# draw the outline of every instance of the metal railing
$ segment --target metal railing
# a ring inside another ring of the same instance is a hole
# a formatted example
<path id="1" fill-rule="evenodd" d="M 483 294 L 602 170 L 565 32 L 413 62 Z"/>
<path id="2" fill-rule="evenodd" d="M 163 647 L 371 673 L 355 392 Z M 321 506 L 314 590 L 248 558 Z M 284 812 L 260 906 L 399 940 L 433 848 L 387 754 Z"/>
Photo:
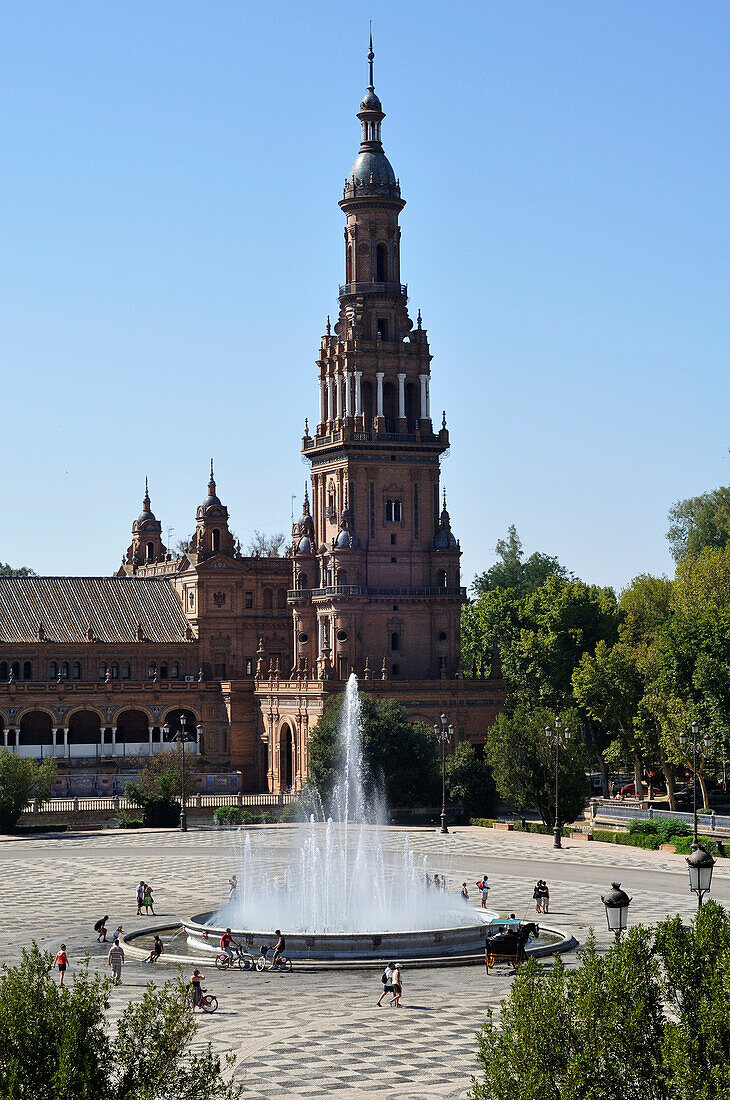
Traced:
<path id="1" fill-rule="evenodd" d="M 359 282 L 350 282 L 339 286 L 339 296 L 341 297 L 366 293 L 387 294 L 395 294 L 407 298 L 407 285 L 394 282 L 372 282 L 363 281 Z"/>
<path id="2" fill-rule="evenodd" d="M 31 798 L 24 812 L 36 815 L 45 814 L 113 810 L 139 810 L 137 806 L 122 796 L 81 796 L 77 797 L 52 797 L 38 806 L 37 801 Z M 291 792 L 278 794 L 259 793 L 255 794 L 237 794 L 233 793 L 213 794 L 200 793 L 192 795 L 187 801 L 190 808 L 208 808 L 222 806 L 283 806 L 296 800 L 298 794 Z"/>
<path id="3" fill-rule="evenodd" d="M 427 597 L 444 598 L 453 597 L 466 598 L 466 588 L 458 586 L 440 587 L 379 587 L 352 585 L 337 585 L 311 589 L 299 589 L 289 590 L 286 596 L 290 599 L 301 599 L 309 595 L 316 598 L 335 596 L 378 597 Z"/>
<path id="4" fill-rule="evenodd" d="M 592 820 L 597 821 L 614 822 L 622 824 L 632 820 L 643 821 L 659 821 L 669 819 L 681 821 L 693 825 L 693 812 L 662 810 L 653 808 L 643 809 L 638 803 L 616 802 L 605 800 L 599 800 L 592 805 Z M 713 810 L 708 813 L 698 813 L 698 825 L 701 831 L 730 831 L 730 814 L 718 814 Z"/>

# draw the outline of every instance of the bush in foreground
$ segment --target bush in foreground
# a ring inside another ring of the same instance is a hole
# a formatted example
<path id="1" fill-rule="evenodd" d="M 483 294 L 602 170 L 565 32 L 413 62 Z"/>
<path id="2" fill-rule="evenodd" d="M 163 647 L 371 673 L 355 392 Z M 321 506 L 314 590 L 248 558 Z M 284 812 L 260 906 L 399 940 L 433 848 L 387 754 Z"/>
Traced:
<path id="1" fill-rule="evenodd" d="M 559 956 L 549 968 L 530 960 L 519 971 L 496 1019 L 491 1010 L 478 1036 L 481 1077 L 472 1079 L 471 1100 L 625 1100 L 628 1096 L 649 1100 L 727 1100 L 730 1088 L 730 914 L 712 900 L 704 905 L 689 928 L 684 926 L 680 917 L 665 920 L 654 928 L 634 927 L 621 943 L 600 954 L 591 935 L 577 968 L 567 970 Z"/>
<path id="2" fill-rule="evenodd" d="M 190 1050 L 197 1028 L 182 982 L 168 982 L 160 990 L 149 984 L 140 1002 L 131 1002 L 123 1011 L 112 1037 L 106 1023 L 110 982 L 82 968 L 75 971 L 72 981 L 60 990 L 51 973 L 52 954 L 40 951 L 35 944 L 23 953 L 20 965 L 3 967 L 0 981 L 0 1095 L 5 1100 L 174 1100 L 238 1100 L 242 1088 L 224 1079 L 224 1065 L 209 1045 L 195 1055 Z"/>

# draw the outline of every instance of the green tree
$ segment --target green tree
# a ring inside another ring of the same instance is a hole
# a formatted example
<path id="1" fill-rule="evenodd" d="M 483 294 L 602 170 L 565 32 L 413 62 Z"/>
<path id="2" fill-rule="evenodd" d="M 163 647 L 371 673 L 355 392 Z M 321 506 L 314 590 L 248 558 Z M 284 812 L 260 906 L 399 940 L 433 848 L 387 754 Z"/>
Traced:
<path id="1" fill-rule="evenodd" d="M 155 754 L 147 758 L 140 758 L 141 771 L 137 781 L 128 783 L 125 788 L 125 795 L 128 800 L 142 809 L 146 825 L 152 826 L 172 826 L 177 823 L 181 809 L 180 798 L 182 787 L 182 748 L 176 747 L 175 751 Z M 185 776 L 185 788 L 186 800 L 195 793 L 195 784 L 190 759 L 188 754 Z"/>
<path id="2" fill-rule="evenodd" d="M 56 773 L 55 762 L 48 757 L 39 764 L 35 760 L 21 757 L 5 748 L 0 748 L 0 831 L 11 832 L 16 828 L 18 821 L 30 798 L 35 798 L 40 805 L 49 798 Z"/>
<path id="3" fill-rule="evenodd" d="M 730 541 L 730 487 L 722 487 L 695 497 L 675 502 L 669 512 L 670 525 L 667 534 L 672 555 L 678 565 L 686 555 L 696 557 L 704 548 L 724 548 Z"/>
<path id="4" fill-rule="evenodd" d="M 476 576 L 472 585 L 472 590 L 477 597 L 499 588 L 511 591 L 516 598 L 521 598 L 540 588 L 551 575 L 566 580 L 569 574 L 556 557 L 536 552 L 525 560 L 521 541 L 513 524 L 508 529 L 508 536 L 506 540 L 498 540 L 495 549 L 499 560 L 486 571 Z"/>
<path id="5" fill-rule="evenodd" d="M 496 803 L 496 790 L 491 770 L 484 756 L 478 754 L 469 742 L 461 742 L 456 747 L 453 753 L 446 757 L 446 788 L 449 798 L 453 801 L 462 803 L 468 817 L 488 817 L 494 810 Z"/>
<path id="6" fill-rule="evenodd" d="M 169 982 L 159 990 L 149 984 L 140 1002 L 131 1002 L 122 1012 L 113 1037 L 107 1022 L 110 982 L 82 967 L 76 969 L 73 981 L 60 989 L 51 975 L 52 955 L 33 946 L 23 950 L 19 965 L 3 967 L 0 980 L 0 1095 L 8 1100 L 190 1100 L 237 1100 L 242 1089 L 225 1078 L 224 1065 L 232 1065 L 232 1058 L 222 1062 L 209 1046 L 192 1053 L 197 1026 L 180 982 Z"/>
<path id="7" fill-rule="evenodd" d="M 29 567 L 24 566 L 18 567 L 13 567 L 8 563 L 4 563 L 0 562 L 0 576 L 17 577 L 35 576 L 37 575 L 34 570 Z"/>
<path id="8" fill-rule="evenodd" d="M 666 1095 L 660 1078 L 663 1023 L 657 964 L 652 951 L 652 938 L 648 931 L 637 926 L 621 943 L 600 955 L 591 936 L 581 954 L 581 966 L 567 971 L 558 955 L 549 969 L 530 959 L 515 976 L 508 997 L 501 1003 L 498 1024 L 491 1010 L 478 1036 L 478 1060 L 482 1073 L 471 1081 L 470 1100 L 585 1100 L 626 1100 L 627 1096 L 643 1100 L 664 1100 Z"/>
<path id="9" fill-rule="evenodd" d="M 363 757 L 366 770 L 366 784 L 369 798 L 382 788 L 390 806 L 408 806 L 430 804 L 436 795 L 439 778 L 436 741 L 431 727 L 421 722 L 410 722 L 404 708 L 394 700 L 372 698 L 364 692 L 361 696 L 363 734 Z M 340 694 L 329 698 L 322 715 L 310 736 L 309 749 L 309 778 L 325 800 L 329 800 L 341 761 L 338 727 L 344 696 Z"/>
<path id="10" fill-rule="evenodd" d="M 566 969 L 558 956 L 550 969 L 529 960 L 516 975 L 496 1020 L 491 1010 L 478 1036 L 480 1074 L 472 1079 L 471 1100 L 614 1100 L 726 1100 L 730 1089 L 730 914 L 715 902 L 707 902 L 687 928 L 679 916 L 659 923 L 655 929 L 636 926 L 621 942 L 600 954 L 591 935 L 576 968 Z"/>
<path id="11" fill-rule="evenodd" d="M 522 810 L 537 808 L 545 824 L 553 824 L 555 819 L 555 753 L 545 734 L 545 728 L 554 726 L 555 712 L 521 703 L 511 714 L 500 714 L 488 733 L 486 754 L 499 795 L 508 803 Z M 583 811 L 588 793 L 584 765 L 584 751 L 580 718 L 576 710 L 572 708 L 561 715 L 563 726 L 571 731 L 571 737 L 558 755 L 560 818 L 562 822 L 572 821 Z"/>

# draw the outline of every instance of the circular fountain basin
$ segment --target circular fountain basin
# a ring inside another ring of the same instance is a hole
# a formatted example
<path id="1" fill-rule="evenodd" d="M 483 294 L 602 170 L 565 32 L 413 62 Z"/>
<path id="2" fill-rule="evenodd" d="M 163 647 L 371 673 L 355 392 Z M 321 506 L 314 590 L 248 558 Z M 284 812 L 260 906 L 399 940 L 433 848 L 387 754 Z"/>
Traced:
<path id="1" fill-rule="evenodd" d="M 458 914 L 461 921 L 450 926 L 399 932 L 307 933 L 283 931 L 286 941 L 286 953 L 294 960 L 350 961 L 383 959 L 389 957 L 402 961 L 422 959 L 467 957 L 484 953 L 488 924 L 499 915 L 491 910 L 474 910 L 465 924 L 463 911 Z M 226 929 L 209 923 L 216 915 L 217 910 L 197 915 L 184 922 L 189 946 L 196 951 L 213 954 L 220 953 L 220 939 Z M 274 938 L 271 930 L 264 931 L 232 929 L 233 939 L 245 945 L 252 953 L 257 953 L 262 944 L 272 945 Z"/>

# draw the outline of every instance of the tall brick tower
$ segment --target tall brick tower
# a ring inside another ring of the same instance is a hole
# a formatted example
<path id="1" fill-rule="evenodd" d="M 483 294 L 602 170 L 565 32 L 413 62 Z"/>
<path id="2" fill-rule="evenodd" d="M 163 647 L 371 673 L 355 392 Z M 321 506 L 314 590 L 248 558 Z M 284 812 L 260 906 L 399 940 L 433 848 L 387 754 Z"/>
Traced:
<path id="1" fill-rule="evenodd" d="M 419 312 L 415 329 L 408 311 L 407 288 L 401 281 L 399 216 L 406 203 L 381 142 L 382 106 L 374 88 L 372 39 L 368 53 L 369 83 L 358 114 L 362 130 L 360 149 L 345 184 L 340 206 L 345 215 L 345 282 L 339 287 L 339 316 L 332 332 L 329 319 L 318 357 L 320 409 L 315 435 L 304 434 L 303 453 L 311 462 L 312 504 L 294 527 L 294 578 L 289 600 L 294 612 L 295 666 L 316 671 L 320 679 L 345 679 L 352 668 L 360 674 L 368 667 L 372 676 L 414 680 L 455 676 L 459 663 L 459 615 L 465 592 L 460 586 L 460 552 L 439 487 L 440 458 L 450 445 L 445 423 L 434 433 L 430 408 L 430 350 Z"/>

